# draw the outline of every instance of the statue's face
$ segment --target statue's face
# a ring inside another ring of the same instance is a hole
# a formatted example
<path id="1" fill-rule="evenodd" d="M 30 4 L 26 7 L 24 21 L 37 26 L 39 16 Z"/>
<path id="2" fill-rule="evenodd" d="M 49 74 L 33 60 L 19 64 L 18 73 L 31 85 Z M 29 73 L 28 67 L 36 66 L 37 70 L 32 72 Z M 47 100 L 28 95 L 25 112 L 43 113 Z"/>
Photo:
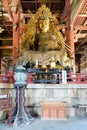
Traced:
<path id="1" fill-rule="evenodd" d="M 38 21 L 38 25 L 41 32 L 48 32 L 49 30 L 49 19 L 41 19 Z"/>

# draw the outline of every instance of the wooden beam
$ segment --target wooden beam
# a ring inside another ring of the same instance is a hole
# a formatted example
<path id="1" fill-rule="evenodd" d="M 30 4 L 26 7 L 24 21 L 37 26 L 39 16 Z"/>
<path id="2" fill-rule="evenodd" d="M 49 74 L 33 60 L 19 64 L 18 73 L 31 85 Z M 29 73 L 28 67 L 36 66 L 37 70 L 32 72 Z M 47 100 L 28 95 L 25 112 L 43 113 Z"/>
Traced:
<path id="1" fill-rule="evenodd" d="M 87 33 L 76 33 L 74 36 L 77 38 L 85 38 L 86 34 Z"/>
<path id="2" fill-rule="evenodd" d="M 78 14 L 78 17 L 87 17 L 87 14 Z"/>
<path id="3" fill-rule="evenodd" d="M 30 18 L 31 18 L 35 15 L 33 14 L 25 13 L 21 13 L 20 15 L 20 19 L 21 17 Z M 66 15 L 62 14 L 57 14 L 56 17 L 59 18 L 66 18 Z M 9 17 L 9 14 L 5 13 L 4 16 Z M 12 26 L 12 24 L 8 25 L 11 26 Z M 54 13 L 54 15 L 55 15 L 55 14 Z M 6 26 L 7 26 L 7 25 L 6 24 Z"/>
<path id="4" fill-rule="evenodd" d="M 13 49 L 13 46 L 1 46 L 0 49 Z"/>
<path id="5" fill-rule="evenodd" d="M 20 16 L 20 17 L 23 16 L 26 18 L 30 18 L 34 16 L 34 14 L 25 13 L 21 13 Z M 9 14 L 5 13 L 4 12 L 4 16 L 9 17 Z"/>
<path id="6" fill-rule="evenodd" d="M 79 30 L 87 30 L 87 26 L 74 26 L 74 29 Z"/>
<path id="7" fill-rule="evenodd" d="M 0 27 L 7 26 L 13 27 L 13 25 L 9 24 L 11 23 L 7 24 L 5 22 L 5 25 L 1 24 L 3 25 L 0 24 Z"/>
<path id="8" fill-rule="evenodd" d="M 4 38 L 0 37 L 0 40 L 13 40 L 13 38 L 5 38 L 7 37 Z"/>
<path id="9" fill-rule="evenodd" d="M 49 3 L 49 0 L 36 0 L 38 4 L 39 3 Z M 51 3 L 59 3 L 57 2 L 62 3 L 64 4 L 64 1 L 58 0 L 51 0 Z M 29 4 L 34 3 L 35 3 L 35 1 L 29 0 L 27 1 L 23 0 L 22 3 L 31 3 Z"/>

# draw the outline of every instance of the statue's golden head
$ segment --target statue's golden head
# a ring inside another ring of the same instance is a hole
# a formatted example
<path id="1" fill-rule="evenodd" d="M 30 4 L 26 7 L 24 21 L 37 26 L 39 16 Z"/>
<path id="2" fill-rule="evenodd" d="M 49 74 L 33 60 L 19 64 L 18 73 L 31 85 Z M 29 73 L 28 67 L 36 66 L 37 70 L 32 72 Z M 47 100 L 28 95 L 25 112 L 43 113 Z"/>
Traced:
<path id="1" fill-rule="evenodd" d="M 40 32 L 45 33 L 49 31 L 49 27 L 50 23 L 49 16 L 48 18 L 45 14 L 45 11 L 43 9 L 42 14 L 38 19 L 38 27 L 40 31 Z"/>

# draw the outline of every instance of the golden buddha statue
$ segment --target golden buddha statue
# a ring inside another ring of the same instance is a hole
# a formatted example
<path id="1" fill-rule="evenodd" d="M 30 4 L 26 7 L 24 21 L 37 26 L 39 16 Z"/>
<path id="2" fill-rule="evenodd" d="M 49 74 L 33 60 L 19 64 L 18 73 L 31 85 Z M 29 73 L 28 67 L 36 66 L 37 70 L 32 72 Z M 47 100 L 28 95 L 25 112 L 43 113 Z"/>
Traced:
<path id="1" fill-rule="evenodd" d="M 58 43 L 56 38 L 55 35 L 53 35 L 50 29 L 50 21 L 49 17 L 45 16 L 45 12 L 43 9 L 42 14 L 38 19 L 37 26 L 37 28 L 38 30 L 35 35 L 34 48 L 36 51 L 44 51 L 55 50 L 59 50 L 63 47 L 61 45 L 61 48 L 59 43 Z"/>
<path id="2" fill-rule="evenodd" d="M 67 53 L 67 50 L 70 48 L 66 45 L 65 40 L 60 30 L 59 29 L 59 22 L 51 13 L 49 8 L 48 8 L 44 5 L 42 5 L 37 11 L 35 15 L 30 19 L 29 20 L 27 26 L 27 30 L 23 37 L 22 44 L 23 47 L 21 50 L 25 53 L 25 59 L 26 57 L 35 61 L 38 60 L 40 64 L 44 65 L 48 65 L 51 58 L 51 57 L 55 57 L 55 60 L 60 62 L 61 56 L 64 52 Z M 26 52 L 24 52 L 23 49 L 27 51 L 27 53 L 27 57 L 26 54 Z"/>

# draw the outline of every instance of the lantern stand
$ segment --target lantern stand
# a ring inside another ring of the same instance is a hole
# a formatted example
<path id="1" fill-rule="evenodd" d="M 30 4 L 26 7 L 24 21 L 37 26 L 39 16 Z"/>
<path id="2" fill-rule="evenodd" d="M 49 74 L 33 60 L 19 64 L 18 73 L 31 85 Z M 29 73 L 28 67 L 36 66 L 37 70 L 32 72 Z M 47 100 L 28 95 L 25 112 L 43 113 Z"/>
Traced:
<path id="1" fill-rule="evenodd" d="M 25 103 L 25 91 L 24 91 L 27 85 L 26 83 L 27 77 L 26 69 L 22 66 L 22 63 L 18 63 L 20 64 L 15 68 L 14 77 L 15 81 L 14 86 L 16 90 L 16 110 L 17 108 L 16 112 L 17 110 L 16 114 L 13 124 L 13 126 L 17 126 L 23 123 L 29 123 L 31 118 L 31 115 L 28 116 L 25 110 L 24 101 Z"/>

